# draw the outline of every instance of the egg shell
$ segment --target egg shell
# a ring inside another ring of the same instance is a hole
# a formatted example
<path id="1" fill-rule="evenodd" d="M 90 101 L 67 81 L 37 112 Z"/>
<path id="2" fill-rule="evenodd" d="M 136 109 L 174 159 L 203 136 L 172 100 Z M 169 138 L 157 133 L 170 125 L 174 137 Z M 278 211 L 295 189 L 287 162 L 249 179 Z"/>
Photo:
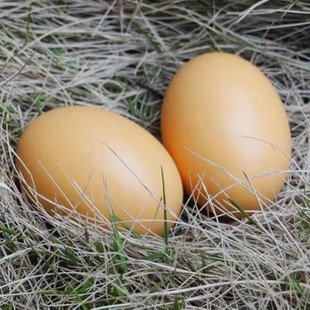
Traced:
<path id="1" fill-rule="evenodd" d="M 231 199 L 247 212 L 259 210 L 277 196 L 284 183 L 291 155 L 291 141 L 290 130 L 284 107 L 276 90 L 267 77 L 254 65 L 238 56 L 226 53 L 215 52 L 199 55 L 180 67 L 171 81 L 164 97 L 161 116 L 161 130 L 163 143 L 175 161 L 180 172 L 186 192 L 192 194 L 200 206 L 206 206 L 209 210 L 215 206 L 214 212 L 219 213 L 229 211 L 236 211 L 235 216 L 242 216 L 231 203 Z"/>
<path id="2" fill-rule="evenodd" d="M 59 208 L 55 208 L 56 204 L 64 206 L 70 210 L 74 209 L 81 214 L 94 220 L 98 211 L 108 220 L 112 212 L 126 224 L 141 234 L 150 233 L 162 235 L 164 230 L 163 179 L 164 179 L 168 227 L 172 226 L 179 214 L 181 209 L 183 194 L 182 182 L 175 164 L 168 153 L 158 140 L 137 124 L 115 113 L 96 108 L 74 106 L 58 108 L 45 113 L 37 118 L 26 128 L 19 141 L 17 148 L 16 166 L 25 182 L 21 182 L 23 189 L 33 202 L 36 198 L 30 193 L 33 188 L 37 193 L 37 199 L 51 215 L 53 209 L 57 212 L 63 213 Z"/>

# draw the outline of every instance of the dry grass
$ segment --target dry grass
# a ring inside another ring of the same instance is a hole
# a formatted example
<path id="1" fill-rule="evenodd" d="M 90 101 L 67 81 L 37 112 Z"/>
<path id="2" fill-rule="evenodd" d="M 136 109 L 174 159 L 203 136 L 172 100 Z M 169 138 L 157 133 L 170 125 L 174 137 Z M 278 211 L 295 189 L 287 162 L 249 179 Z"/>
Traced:
<path id="1" fill-rule="evenodd" d="M 0 111 L 1 119 L 0 144 L 0 309 L 259 309 L 310 309 L 310 204 L 309 200 L 310 178 L 309 124 L 310 110 L 310 3 L 305 1 L 141 1 L 136 0 L 118 1 L 68 1 L 34 0 L 30 1 L 0 1 Z M 169 236 L 169 257 L 165 257 L 165 242 L 160 238 L 139 238 L 123 233 L 118 237 L 93 225 L 86 228 L 68 219 L 53 219 L 31 208 L 14 183 L 14 149 L 23 128 L 38 114 L 55 107 L 65 105 L 98 105 L 118 112 L 137 122 L 154 133 L 158 134 L 160 106 L 163 94 L 172 76 L 180 64 L 197 54 L 213 50 L 227 51 L 240 54 L 259 66 L 274 83 L 284 102 L 291 126 L 294 148 L 291 171 L 285 187 L 272 207 L 255 218 L 257 225 L 245 220 L 230 225 L 207 217 L 195 206 L 184 208 L 183 216 Z"/>

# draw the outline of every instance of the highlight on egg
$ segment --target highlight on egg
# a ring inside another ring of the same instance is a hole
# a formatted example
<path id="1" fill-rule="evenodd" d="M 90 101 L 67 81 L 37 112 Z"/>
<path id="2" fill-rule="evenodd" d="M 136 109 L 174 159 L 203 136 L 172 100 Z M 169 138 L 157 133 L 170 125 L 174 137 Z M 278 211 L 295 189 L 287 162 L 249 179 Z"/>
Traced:
<path id="1" fill-rule="evenodd" d="M 244 216 L 243 212 L 239 212 L 237 205 L 250 214 L 267 206 L 275 199 L 285 182 L 291 155 L 291 140 L 289 124 L 282 102 L 275 88 L 267 77 L 255 66 L 241 57 L 228 53 L 214 52 L 200 55 L 190 60 L 180 68 L 172 79 L 164 96 L 161 115 L 161 132 L 164 145 L 171 155 L 177 166 L 181 175 L 185 190 L 188 194 L 192 194 L 197 203 L 216 213 L 233 213 L 239 217 Z"/>
<path id="2" fill-rule="evenodd" d="M 176 166 L 171 157 L 157 139 L 140 126 L 125 118 L 112 112 L 97 108 L 75 106 L 58 108 L 45 113 L 32 121 L 22 134 L 17 147 L 16 167 L 20 177 L 22 189 L 32 202 L 39 202 L 51 215 L 55 212 L 66 214 L 73 211 L 93 221 L 104 218 L 104 223 L 108 223 L 111 213 L 124 224 L 118 227 L 129 227 L 138 233 L 163 235 L 165 227 L 170 228 L 177 219 L 181 209 L 183 196 L 182 182 Z M 63 207 L 69 210 L 63 212 Z"/>

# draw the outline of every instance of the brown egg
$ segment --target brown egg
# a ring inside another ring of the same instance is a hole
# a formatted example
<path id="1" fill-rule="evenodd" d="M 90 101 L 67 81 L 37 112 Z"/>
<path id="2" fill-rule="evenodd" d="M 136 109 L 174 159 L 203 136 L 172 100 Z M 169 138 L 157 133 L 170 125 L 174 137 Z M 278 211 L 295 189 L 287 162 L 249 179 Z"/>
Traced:
<path id="1" fill-rule="evenodd" d="M 275 198 L 284 183 L 291 155 L 291 141 L 289 125 L 283 105 L 277 92 L 267 77 L 255 66 L 240 57 L 230 54 L 220 52 L 204 54 L 194 58 L 180 68 L 173 78 L 168 88 L 163 101 L 161 120 L 161 127 L 163 143 L 175 161 L 181 175 L 186 192 L 193 195 L 200 205 L 209 208 L 213 205 L 217 207 L 217 212 L 231 211 L 236 210 L 232 205 L 231 200 L 248 212 L 258 210 Z M 242 215 L 236 211 L 237 217 Z"/>
<path id="2" fill-rule="evenodd" d="M 23 183 L 22 188 L 33 201 L 36 197 L 30 193 L 31 189 L 35 189 L 39 201 L 50 214 L 54 210 L 61 213 L 59 206 L 64 206 L 70 210 L 74 209 L 81 214 L 94 219 L 96 212 L 103 215 L 108 221 L 112 212 L 126 224 L 139 233 L 154 233 L 162 236 L 164 229 L 164 217 L 162 167 L 164 180 L 168 227 L 172 227 L 180 212 L 183 195 L 182 182 L 175 164 L 166 150 L 150 133 L 130 120 L 111 112 L 96 108 L 80 107 L 66 107 L 52 110 L 35 119 L 25 130 L 18 144 L 16 166 L 29 188 Z"/>

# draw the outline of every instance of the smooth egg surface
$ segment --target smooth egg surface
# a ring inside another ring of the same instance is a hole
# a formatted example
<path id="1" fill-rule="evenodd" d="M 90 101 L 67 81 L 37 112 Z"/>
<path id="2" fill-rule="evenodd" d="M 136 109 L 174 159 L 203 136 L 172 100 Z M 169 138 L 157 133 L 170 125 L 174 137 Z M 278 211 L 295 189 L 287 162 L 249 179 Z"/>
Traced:
<path id="1" fill-rule="evenodd" d="M 226 53 L 216 52 L 199 55 L 182 66 L 172 79 L 164 97 L 161 118 L 161 130 L 163 143 L 173 158 L 180 172 L 186 192 L 193 195 L 198 204 L 212 210 L 216 213 L 236 211 L 234 215 L 243 216 L 234 208 L 234 203 L 250 213 L 268 205 L 276 196 L 284 184 L 291 154 L 291 141 L 290 130 L 283 104 L 275 88 L 267 77 L 254 65 L 238 56 Z"/>
<path id="2" fill-rule="evenodd" d="M 143 128 L 126 118 L 111 112 L 97 108 L 75 106 L 58 108 L 45 113 L 32 121 L 23 133 L 18 143 L 16 165 L 21 177 L 22 188 L 33 202 L 38 200 L 49 213 L 58 212 L 64 215 L 71 210 L 75 210 L 82 215 L 94 220 L 99 213 L 108 221 L 112 213 L 125 224 L 140 233 L 154 233 L 161 236 L 164 231 L 164 218 L 167 217 L 168 227 L 172 226 L 180 212 L 182 203 L 183 193 L 181 178 L 174 162 L 160 142 Z M 61 211 L 60 205 L 68 208 L 67 212 Z M 165 197 L 166 207 L 163 203 Z"/>

